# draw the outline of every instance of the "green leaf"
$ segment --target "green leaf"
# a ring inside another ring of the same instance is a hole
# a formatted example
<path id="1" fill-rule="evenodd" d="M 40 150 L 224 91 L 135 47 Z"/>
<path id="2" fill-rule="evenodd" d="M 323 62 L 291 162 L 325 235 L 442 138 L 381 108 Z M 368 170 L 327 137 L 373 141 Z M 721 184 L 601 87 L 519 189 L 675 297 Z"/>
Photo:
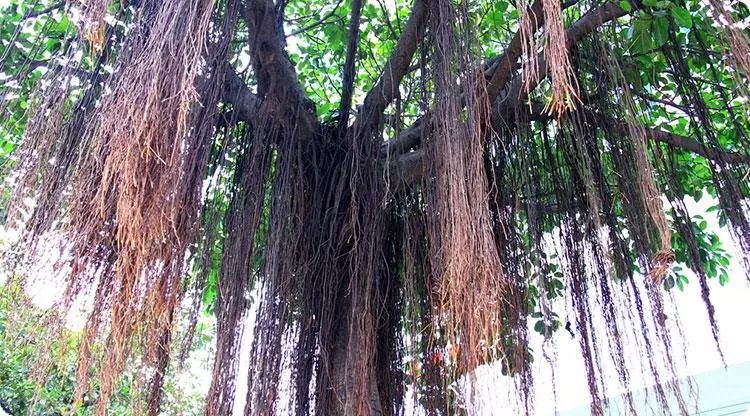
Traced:
<path id="1" fill-rule="evenodd" d="M 648 52 L 652 46 L 652 36 L 648 33 L 650 30 L 650 21 L 640 18 L 634 20 L 632 27 L 631 52 L 634 54 L 640 54 Z"/>
<path id="2" fill-rule="evenodd" d="M 621 0 L 619 3 L 619 5 L 625 12 L 629 12 L 628 13 L 632 11 L 632 7 L 629 1 L 625 0 Z"/>
<path id="3" fill-rule="evenodd" d="M 674 6 L 671 11 L 671 14 L 675 21 L 675 23 L 681 27 L 688 28 L 692 27 L 692 17 L 689 11 L 679 6 Z"/>
<path id="4" fill-rule="evenodd" d="M 658 17 L 652 21 L 653 30 L 654 30 L 653 36 L 655 41 L 658 46 L 664 45 L 668 40 L 668 36 L 669 22 L 667 18 L 663 17 Z"/>
<path id="5" fill-rule="evenodd" d="M 729 277 L 726 271 L 727 270 L 722 270 L 722 271 L 719 277 L 719 282 L 721 286 L 724 286 L 729 281 Z"/>
<path id="6" fill-rule="evenodd" d="M 666 290 L 668 290 L 672 289 L 675 285 L 675 281 L 673 277 L 671 276 L 669 276 L 663 280 L 663 285 Z"/>
<path id="7" fill-rule="evenodd" d="M 539 333 L 543 333 L 544 331 L 544 326 L 543 321 L 539 320 L 541 321 L 537 321 L 534 326 L 534 330 Z"/>
<path id="8" fill-rule="evenodd" d="M 661 9 L 669 9 L 671 5 L 672 7 L 672 2 L 668 0 L 658 0 L 656 4 L 656 8 Z"/>

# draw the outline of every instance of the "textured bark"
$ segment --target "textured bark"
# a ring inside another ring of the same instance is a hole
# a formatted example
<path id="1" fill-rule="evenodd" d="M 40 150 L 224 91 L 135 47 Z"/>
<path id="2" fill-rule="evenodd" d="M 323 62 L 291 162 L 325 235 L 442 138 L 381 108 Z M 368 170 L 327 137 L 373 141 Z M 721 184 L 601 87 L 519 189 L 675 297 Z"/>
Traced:
<path id="1" fill-rule="evenodd" d="M 349 325 L 349 320 L 346 314 L 342 314 L 342 319 L 338 322 L 338 326 L 336 330 L 336 340 L 329 354 L 331 375 L 329 388 L 330 394 L 330 398 L 328 401 L 328 406 L 321 414 L 333 416 L 345 416 L 352 415 L 356 413 L 350 406 L 352 401 L 347 399 L 345 391 L 354 391 L 351 384 L 356 382 L 355 379 L 347 368 L 347 348 L 350 343 L 348 331 Z M 380 416 L 384 415 L 376 380 L 371 380 L 370 384 L 370 416 Z M 341 297 L 341 307 L 348 303 L 348 297 Z"/>

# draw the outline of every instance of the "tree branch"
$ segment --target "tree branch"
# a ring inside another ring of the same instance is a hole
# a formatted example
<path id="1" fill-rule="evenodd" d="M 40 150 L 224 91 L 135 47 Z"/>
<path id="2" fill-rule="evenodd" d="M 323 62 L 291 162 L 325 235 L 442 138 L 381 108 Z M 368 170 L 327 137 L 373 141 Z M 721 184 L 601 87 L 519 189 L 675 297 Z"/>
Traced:
<path id="1" fill-rule="evenodd" d="M 514 70 L 518 68 L 518 61 L 522 52 L 522 42 L 520 28 L 515 34 L 508 46 L 502 54 L 491 59 L 485 64 L 485 76 L 487 80 L 487 92 L 490 102 L 494 101 L 507 82 Z M 397 138 L 388 141 L 381 147 L 380 152 L 381 157 L 391 154 L 396 155 L 404 153 L 420 144 L 424 126 L 429 123 L 429 119 L 426 115 L 421 117 L 410 127 L 401 132 Z M 533 17 L 531 31 L 535 32 L 544 24 L 543 5 L 542 0 L 536 0 L 527 10 Z"/>
<path id="2" fill-rule="evenodd" d="M 520 28 L 515 34 L 507 48 L 491 68 L 492 73 L 487 82 L 487 92 L 491 103 L 494 100 L 508 81 L 512 73 L 518 66 L 518 61 L 522 53 L 522 44 L 521 33 Z M 543 4 L 542 0 L 535 0 L 527 12 L 533 17 L 531 31 L 533 33 L 544 24 Z"/>
<path id="3" fill-rule="evenodd" d="M 524 103 L 526 96 L 549 74 L 544 52 L 540 52 L 537 59 L 539 70 L 535 79 L 528 80 L 529 89 L 527 93 L 522 90 L 524 82 L 522 74 L 518 74 L 509 80 L 504 96 L 494 101 L 492 114 L 493 124 L 509 120 L 518 108 L 519 104 Z M 569 47 L 573 46 L 585 36 L 604 24 L 627 14 L 627 12 L 613 2 L 608 2 L 603 5 L 589 11 L 566 30 L 566 40 Z"/>
<path id="4" fill-rule="evenodd" d="M 664 143 L 672 147 L 684 150 L 701 156 L 710 160 L 725 162 L 731 164 L 746 164 L 750 165 L 750 155 L 743 154 L 709 147 L 698 141 L 693 139 L 666 131 L 652 128 L 644 128 L 646 137 L 654 141 Z M 619 133 L 625 135 L 629 134 L 629 129 L 627 123 L 612 119 L 608 119 L 605 121 Z"/>
<path id="5" fill-rule="evenodd" d="M 701 156 L 707 159 L 736 165 L 741 164 L 750 165 L 750 155 L 709 147 L 696 140 L 660 129 L 644 127 L 646 137 L 652 141 L 664 143 L 674 148 L 681 149 Z M 396 184 L 397 188 L 407 186 L 416 182 L 427 172 L 424 161 L 426 158 L 424 150 L 420 148 L 402 155 L 391 160 L 389 164 L 389 174 L 391 178 L 391 182 Z M 619 134 L 626 136 L 631 132 L 627 123 L 617 120 L 596 115 L 592 112 L 586 110 L 586 113 L 591 114 Z M 537 111 L 529 117 L 535 120 L 550 120 L 549 116 Z M 416 134 L 422 130 L 418 125 L 410 134 Z"/>
<path id="6" fill-rule="evenodd" d="M 494 101 L 508 82 L 514 70 L 518 69 L 520 65 L 519 61 L 522 51 L 522 42 L 520 29 L 515 34 L 508 46 L 502 54 L 489 60 L 486 65 L 485 75 L 487 80 L 487 92 L 490 102 Z M 381 147 L 381 156 L 388 154 L 401 154 L 419 145 L 423 132 L 423 127 L 428 123 L 425 117 L 420 117 L 413 125 L 405 130 L 394 140 L 390 140 Z M 536 32 L 544 23 L 543 0 L 537 0 L 529 7 L 527 12 L 533 15 L 531 31 Z M 564 2 L 562 7 L 566 8 L 576 4 L 577 0 Z"/>
<path id="7" fill-rule="evenodd" d="M 425 163 L 424 149 L 418 149 L 414 151 L 406 153 L 398 157 L 391 159 L 386 159 L 388 166 L 391 190 L 397 190 L 405 188 L 414 183 L 418 182 L 427 172 L 427 167 Z"/>
<path id="8" fill-rule="evenodd" d="M 65 6 L 66 2 L 65 1 L 61 1 L 45 8 L 37 11 L 29 10 L 25 13 L 21 19 L 21 22 L 25 22 L 23 21 L 34 18 L 50 13 L 59 9 L 61 9 Z"/>
<path id="9" fill-rule="evenodd" d="M 521 34 L 519 29 L 515 34 L 506 50 L 500 55 L 491 59 L 486 63 L 485 76 L 487 80 L 487 91 L 490 102 L 493 102 L 507 82 L 513 70 L 517 69 L 518 60 L 522 52 Z M 380 148 L 380 156 L 397 155 L 404 153 L 420 144 L 425 125 L 429 124 L 429 116 L 423 115 L 412 126 L 401 132 L 397 138 L 388 141 Z M 544 24 L 543 6 L 542 0 L 536 0 L 527 11 L 535 17 L 532 21 L 532 33 Z"/>
<path id="10" fill-rule="evenodd" d="M 389 58 L 377 83 L 366 95 L 357 123 L 361 125 L 366 125 L 374 123 L 381 117 L 385 109 L 397 95 L 400 82 L 408 71 L 412 58 L 423 35 L 428 17 L 428 9 L 424 0 L 415 0 L 409 18 L 393 52 Z"/>
<path id="11" fill-rule="evenodd" d="M 411 126 L 400 133 L 397 138 L 389 140 L 380 147 L 380 156 L 385 157 L 389 155 L 396 156 L 407 152 L 411 149 L 419 146 L 424 132 L 424 128 L 429 122 L 429 116 L 425 115 L 416 120 Z"/>
<path id="12" fill-rule="evenodd" d="M 252 65 L 258 82 L 258 94 L 266 104 L 276 106 L 271 111 L 281 114 L 289 115 L 296 118 L 295 123 L 309 132 L 318 125 L 314 105 L 305 92 L 300 83 L 292 62 L 288 57 L 283 45 L 283 33 L 278 33 L 276 8 L 271 0 L 248 0 L 242 10 L 242 16 L 248 26 L 250 52 Z"/>
<path id="13" fill-rule="evenodd" d="M 750 164 L 750 157 L 742 154 L 730 152 L 720 149 L 709 148 L 694 140 L 667 132 L 655 129 L 647 129 L 647 137 L 653 140 L 666 143 L 671 146 L 686 150 L 710 159 L 723 160 L 729 163 L 742 164 Z M 624 10 L 616 4 L 609 2 L 604 5 L 589 11 L 566 30 L 567 41 L 569 46 L 578 42 L 586 35 L 605 23 L 627 14 Z M 492 122 L 494 126 L 505 126 L 511 120 L 526 96 L 522 89 L 522 74 L 518 74 L 510 79 L 503 97 L 494 102 L 492 112 Z M 395 182 L 400 181 L 402 185 L 408 185 L 422 176 L 425 171 L 424 152 L 421 149 L 404 154 L 388 167 Z M 421 141 L 425 120 L 421 120 L 396 138 L 394 143 L 387 143 L 385 153 L 390 155 L 397 154 L 396 150 L 407 151 L 418 146 Z M 546 60 L 542 52 L 538 59 L 540 70 L 537 78 L 531 81 L 531 88 L 535 88 L 547 74 Z"/>
<path id="14" fill-rule="evenodd" d="M 510 78 L 513 72 L 520 67 L 520 58 L 523 50 L 521 33 L 520 28 L 514 35 L 505 51 L 499 56 L 491 60 L 486 71 L 488 96 L 491 102 L 497 97 Z M 534 33 L 545 24 L 545 17 L 543 11 L 543 0 L 537 0 L 526 10 L 532 17 L 530 30 L 532 34 Z M 569 0 L 562 3 L 561 8 L 565 9 L 578 3 L 578 0 Z"/>
<path id="15" fill-rule="evenodd" d="M 674 148 L 685 150 L 711 160 L 725 162 L 731 164 L 750 164 L 750 155 L 730 151 L 707 146 L 699 141 L 689 137 L 683 136 L 664 130 L 643 126 L 637 127 L 644 131 L 646 138 L 656 142 L 662 142 Z M 629 136 L 631 132 L 631 125 L 623 121 L 610 117 L 601 114 L 591 110 L 583 109 L 583 113 L 601 125 L 608 127 L 613 132 L 622 136 Z M 533 120 L 550 120 L 551 116 L 542 112 L 541 108 L 535 107 L 529 118 Z"/>
<path id="16" fill-rule="evenodd" d="M 351 108 L 354 86 L 356 63 L 357 48 L 359 39 L 359 29 L 361 13 L 363 2 L 362 0 L 353 0 L 351 5 L 352 11 L 348 39 L 346 56 L 343 74 L 343 80 L 342 93 L 339 111 L 340 120 L 338 128 L 343 129 L 348 125 L 349 116 L 349 112 Z"/>
<path id="17" fill-rule="evenodd" d="M 333 16 L 340 6 L 343 0 L 338 0 L 334 8 L 323 17 L 308 25 L 302 28 L 296 30 L 285 36 L 288 37 L 295 36 L 310 30 L 324 23 Z"/>
<path id="18" fill-rule="evenodd" d="M 255 122 L 262 102 L 260 98 L 249 90 L 241 77 L 237 74 L 232 65 L 227 62 L 226 67 L 224 90 L 224 101 L 233 105 L 236 114 L 239 119 L 251 124 Z"/>
<path id="19" fill-rule="evenodd" d="M 521 52 L 520 34 L 516 33 L 506 51 L 499 57 L 492 60 L 487 71 L 489 77 L 487 89 L 493 102 L 492 124 L 501 124 L 510 118 L 525 97 L 521 95 L 522 79 L 522 74 L 510 75 L 517 67 Z M 569 46 L 573 45 L 579 41 L 586 35 L 605 23 L 627 14 L 624 10 L 614 3 L 608 2 L 603 5 L 590 10 L 566 30 L 567 41 Z M 397 137 L 385 143 L 381 148 L 381 156 L 399 154 L 419 146 L 423 132 L 423 127 L 429 123 L 428 117 L 422 117 L 413 125 L 405 130 Z M 532 89 L 547 76 L 547 68 L 544 53 L 540 53 L 537 61 L 540 69 L 538 78 L 531 82 Z M 542 17 L 541 0 L 532 4 L 530 11 Z M 507 91 L 501 98 L 497 98 L 503 90 Z M 544 20 L 536 20 L 537 28 Z"/>

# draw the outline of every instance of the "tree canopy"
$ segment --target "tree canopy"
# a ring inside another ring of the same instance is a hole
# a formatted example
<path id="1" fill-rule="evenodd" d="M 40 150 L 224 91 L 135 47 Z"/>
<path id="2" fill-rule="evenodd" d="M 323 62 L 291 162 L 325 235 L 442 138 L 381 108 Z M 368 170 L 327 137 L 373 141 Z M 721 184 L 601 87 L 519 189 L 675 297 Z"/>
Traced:
<path id="1" fill-rule="evenodd" d="M 566 323 L 551 306 L 558 299 L 569 301 L 586 372 L 593 416 L 606 413 L 608 384 L 601 361 L 612 360 L 625 387 L 636 370 L 652 381 L 661 412 L 670 415 L 670 402 L 686 415 L 685 393 L 676 379 L 668 292 L 687 283 L 684 269 L 694 272 L 719 354 L 719 331 L 710 297 L 709 279 L 727 280 L 730 259 L 701 216 L 689 210 L 686 201 L 707 195 L 717 204 L 708 208 L 730 232 L 746 267 L 750 266 L 748 77 L 750 73 L 749 10 L 746 3 L 686 0 L 474 0 L 339 0 L 335 2 L 287 0 L 13 0 L 4 4 L 0 21 L 0 154 L 4 170 L 3 217 L 23 233 L 4 263 L 21 269 L 55 246 L 66 289 L 56 309 L 63 318 L 80 298 L 93 300 L 78 348 L 74 397 L 78 405 L 95 390 L 97 413 L 104 415 L 124 373 L 138 376 L 142 393 L 132 405 L 136 414 L 159 414 L 167 370 L 187 359 L 199 314 L 208 311 L 216 316 L 216 353 L 205 415 L 231 415 L 236 393 L 246 395 L 245 414 L 402 415 L 406 389 L 413 391 L 426 414 L 457 414 L 472 401 L 471 387 L 459 401 L 453 386 L 483 364 L 500 361 L 504 375 L 516 379 L 518 404 L 528 414 L 534 407 L 531 336 L 552 340 Z M 235 392 L 243 322 L 251 303 L 255 311 L 247 392 Z M 637 353 L 645 365 L 631 370 L 625 356 Z M 62 318 L 49 324 L 49 333 L 64 332 Z M 625 394 L 626 407 L 635 414 L 633 397 Z"/>

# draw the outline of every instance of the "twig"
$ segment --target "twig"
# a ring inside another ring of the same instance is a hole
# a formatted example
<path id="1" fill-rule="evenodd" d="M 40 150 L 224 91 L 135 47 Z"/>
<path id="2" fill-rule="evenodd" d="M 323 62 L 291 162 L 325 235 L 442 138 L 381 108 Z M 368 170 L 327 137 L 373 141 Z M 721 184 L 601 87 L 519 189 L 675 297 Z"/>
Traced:
<path id="1" fill-rule="evenodd" d="M 48 7 L 38 11 L 33 11 L 29 10 L 22 16 L 21 22 L 24 22 L 26 20 L 38 17 L 44 15 L 62 8 L 65 6 L 65 1 L 61 1 Z"/>
<path id="2" fill-rule="evenodd" d="M 309 25 L 297 30 L 293 31 L 285 37 L 295 36 L 299 34 L 303 33 L 316 27 L 326 22 L 330 18 L 334 15 L 340 6 L 343 0 L 338 0 L 338 1 L 332 10 L 323 17 L 315 22 Z"/>

